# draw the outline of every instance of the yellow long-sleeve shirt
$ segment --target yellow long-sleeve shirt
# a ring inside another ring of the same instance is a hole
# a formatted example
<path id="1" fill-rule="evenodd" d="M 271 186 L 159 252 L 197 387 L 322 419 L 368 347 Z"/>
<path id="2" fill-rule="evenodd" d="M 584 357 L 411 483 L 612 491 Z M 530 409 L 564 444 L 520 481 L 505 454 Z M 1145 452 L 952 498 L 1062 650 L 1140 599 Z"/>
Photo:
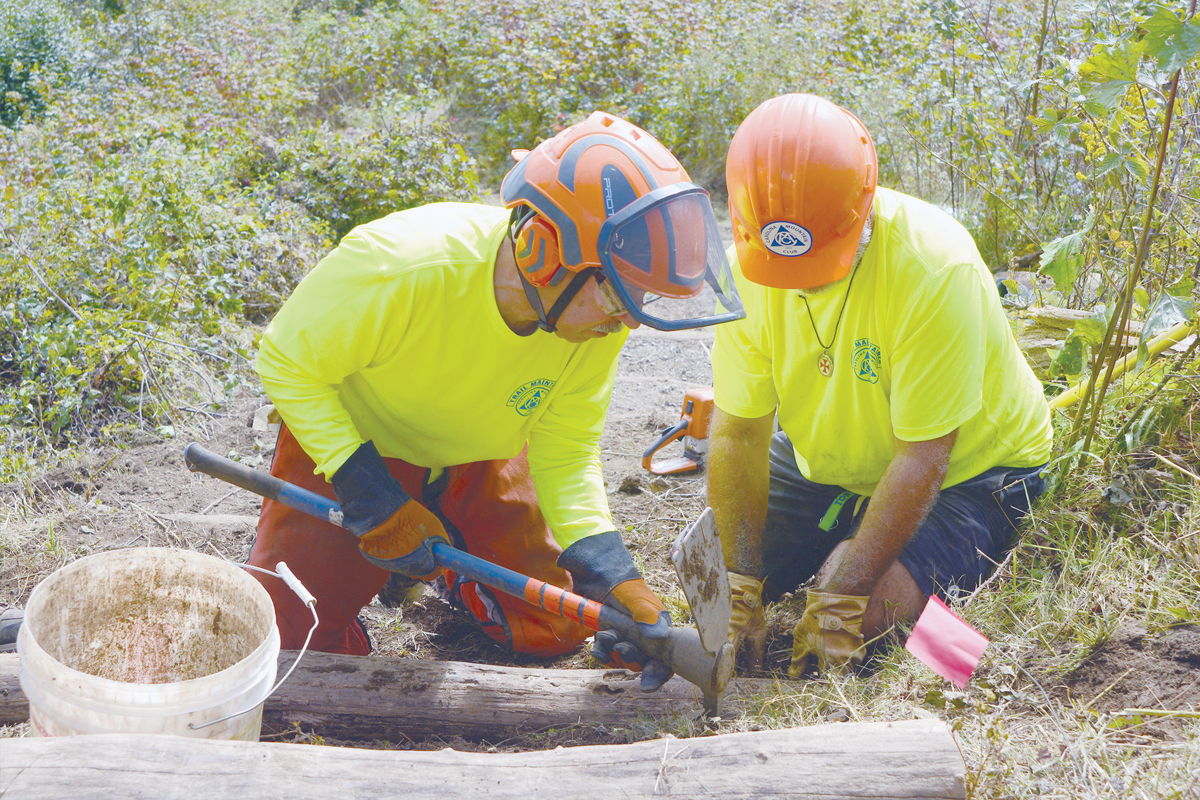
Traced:
<path id="1" fill-rule="evenodd" d="M 496 304 L 493 283 L 495 258 L 506 235 L 507 209 L 445 202 L 400 212 L 354 229 L 298 286 L 263 335 L 256 367 L 266 391 L 303 448 L 328 480 L 365 439 L 373 441 L 380 454 L 430 468 L 515 457 L 528 442 L 530 466 L 540 508 L 563 549 L 581 538 L 613 529 L 603 485 L 598 444 L 613 386 L 617 356 L 627 331 L 576 345 L 542 332 L 520 337 L 505 325 Z"/>

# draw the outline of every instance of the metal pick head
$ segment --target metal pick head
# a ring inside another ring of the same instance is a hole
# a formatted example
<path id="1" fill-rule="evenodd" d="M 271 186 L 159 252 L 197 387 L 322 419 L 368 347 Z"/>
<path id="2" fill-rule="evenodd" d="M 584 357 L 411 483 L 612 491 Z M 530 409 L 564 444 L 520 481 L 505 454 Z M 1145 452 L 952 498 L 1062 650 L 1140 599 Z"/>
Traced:
<path id="1" fill-rule="evenodd" d="M 730 585 L 712 508 L 706 508 L 699 518 L 679 535 L 671 548 L 670 557 L 696 623 L 702 645 L 711 653 L 716 653 L 727 641 L 732 605 Z"/>

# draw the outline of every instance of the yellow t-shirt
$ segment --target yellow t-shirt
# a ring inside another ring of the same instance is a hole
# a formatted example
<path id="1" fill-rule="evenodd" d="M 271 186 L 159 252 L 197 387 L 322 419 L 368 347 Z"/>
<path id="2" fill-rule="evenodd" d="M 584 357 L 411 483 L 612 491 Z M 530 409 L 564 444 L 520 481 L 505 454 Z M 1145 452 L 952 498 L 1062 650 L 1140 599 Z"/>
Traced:
<path id="1" fill-rule="evenodd" d="M 493 285 L 494 262 L 507 231 L 508 210 L 480 205 L 443 203 L 400 212 L 354 229 L 299 285 L 264 332 L 256 366 L 264 387 L 320 474 L 332 475 L 365 439 L 373 441 L 381 455 L 432 468 L 517 456 L 528 442 L 530 467 L 541 510 L 563 548 L 582 538 L 613 529 L 603 485 L 598 443 L 614 382 L 617 356 L 628 331 L 575 345 L 540 331 L 522 338 L 508 329 L 497 308 Z"/>
<path id="2" fill-rule="evenodd" d="M 779 424 L 792 441 L 801 471 L 808 479 L 870 496 L 894 455 L 894 439 L 925 442 L 959 429 L 944 486 L 957 484 L 996 466 L 1031 467 L 1047 462 L 1051 447 L 1050 413 L 1040 385 L 1018 348 L 993 281 L 968 232 L 950 216 L 925 202 L 879 187 L 874 202 L 874 235 L 852 280 L 809 299 L 812 321 L 798 292 L 752 284 L 741 275 L 734 247 L 728 252 L 748 317 L 716 328 L 712 357 L 716 405 L 729 414 L 747 418 L 762 417 L 778 407 Z M 824 350 L 817 338 L 828 344 L 834 367 L 828 378 L 817 367 Z"/>

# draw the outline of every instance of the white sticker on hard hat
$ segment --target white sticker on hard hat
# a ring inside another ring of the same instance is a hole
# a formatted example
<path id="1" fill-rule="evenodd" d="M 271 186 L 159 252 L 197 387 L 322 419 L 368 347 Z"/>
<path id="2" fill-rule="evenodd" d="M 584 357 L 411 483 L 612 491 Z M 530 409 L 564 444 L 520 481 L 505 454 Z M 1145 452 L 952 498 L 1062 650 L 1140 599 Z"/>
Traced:
<path id="1" fill-rule="evenodd" d="M 776 254 L 789 257 L 799 256 L 808 252 L 812 246 L 812 236 L 807 229 L 797 224 L 786 221 L 776 221 L 767 224 L 760 231 L 761 239 L 768 250 Z"/>

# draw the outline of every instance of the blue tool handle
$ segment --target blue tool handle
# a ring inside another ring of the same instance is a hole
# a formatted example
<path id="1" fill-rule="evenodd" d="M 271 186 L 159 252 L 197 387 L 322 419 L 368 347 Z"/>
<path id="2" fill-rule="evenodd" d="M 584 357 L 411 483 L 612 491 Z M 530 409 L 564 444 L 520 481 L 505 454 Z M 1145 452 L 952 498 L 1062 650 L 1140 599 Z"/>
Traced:
<path id="1" fill-rule="evenodd" d="M 718 698 L 733 673 L 733 648 L 726 643 L 716 655 L 704 650 L 695 628 L 672 628 L 667 639 L 650 640 L 644 637 L 633 619 L 612 606 L 596 602 L 553 587 L 558 604 L 546 603 L 544 595 L 533 597 L 547 584 L 454 548 L 445 542 L 435 541 L 432 546 L 437 565 L 568 618 L 575 619 L 596 630 L 591 618 L 595 617 L 601 627 L 615 629 L 650 656 L 666 664 L 682 677 L 701 689 L 705 697 L 705 707 L 715 714 Z M 189 470 L 206 474 L 342 527 L 343 516 L 339 504 L 325 497 L 211 452 L 193 442 L 185 450 L 185 462 Z"/>
<path id="2" fill-rule="evenodd" d="M 185 463 L 190 471 L 203 473 L 240 487 L 266 498 L 274 500 L 302 512 L 327 520 L 342 528 L 343 516 L 339 505 L 334 501 L 265 473 L 213 453 L 196 443 L 190 443 L 184 453 Z"/>
<path id="3" fill-rule="evenodd" d="M 343 518 L 340 505 L 335 501 L 209 451 L 193 442 L 185 450 L 185 463 L 191 471 L 203 473 L 240 487 L 341 527 Z M 467 578 L 535 604 L 542 604 L 530 596 L 531 581 L 537 592 L 545 584 L 515 571 L 492 563 L 454 547 L 437 539 L 432 545 L 434 559 L 438 566 L 455 572 Z M 568 601 L 567 607 L 547 608 L 596 629 L 596 621 L 619 631 L 628 639 L 645 647 L 645 641 L 632 618 L 613 607 L 601 604 L 593 622 L 591 613 L 583 620 L 575 609 L 582 603 Z M 568 598 L 579 597 L 567 593 Z"/>

